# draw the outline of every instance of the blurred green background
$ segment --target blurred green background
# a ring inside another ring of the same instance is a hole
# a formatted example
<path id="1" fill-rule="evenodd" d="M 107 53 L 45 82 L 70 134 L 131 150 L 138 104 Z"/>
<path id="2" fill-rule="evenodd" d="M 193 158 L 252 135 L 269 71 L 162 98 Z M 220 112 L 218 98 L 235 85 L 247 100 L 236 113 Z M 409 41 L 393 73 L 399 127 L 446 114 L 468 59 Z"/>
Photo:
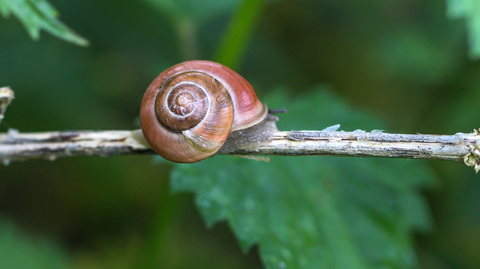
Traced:
<path id="1" fill-rule="evenodd" d="M 388 132 L 449 134 L 471 131 L 479 126 L 477 118 L 480 113 L 480 62 L 469 60 L 464 20 L 448 20 L 444 1 L 432 1 L 277 0 L 264 2 L 245 48 L 240 51 L 235 69 L 253 84 L 260 99 L 268 104 L 265 96 L 278 88 L 289 89 L 295 94 L 307 94 L 317 85 L 327 85 L 351 104 L 368 110 L 389 123 Z M 0 86 L 11 86 L 17 95 L 0 127 L 0 132 L 12 127 L 23 132 L 82 129 L 132 129 L 138 127 L 136 121 L 143 92 L 156 75 L 169 66 L 188 59 L 216 59 L 221 54 L 225 31 L 240 1 L 179 1 L 188 7 L 182 10 L 161 1 L 110 1 L 100 0 L 66 1 L 52 0 L 52 4 L 59 10 L 63 22 L 90 41 L 90 47 L 78 47 L 43 32 L 40 41 L 34 43 L 16 18 L 0 19 Z M 0 168 L 0 239 L 24 245 L 25 252 L 42 251 L 60 258 L 57 265 L 46 265 L 42 268 L 63 268 L 63 263 L 78 268 L 138 268 L 147 255 L 153 255 L 162 261 L 163 268 L 262 268 L 255 248 L 244 255 L 226 223 L 218 224 L 208 231 L 194 206 L 191 194 L 170 195 L 168 189 L 169 163 L 153 164 L 152 156 L 125 156 L 112 158 L 86 157 L 18 162 Z M 438 181 L 437 187 L 425 193 L 433 213 L 434 227 L 430 232 L 417 235 L 417 249 L 420 265 L 426 268 L 480 268 L 480 183 L 473 170 L 461 164 L 429 161 Z M 318 122 L 319 130 L 331 123 Z"/>

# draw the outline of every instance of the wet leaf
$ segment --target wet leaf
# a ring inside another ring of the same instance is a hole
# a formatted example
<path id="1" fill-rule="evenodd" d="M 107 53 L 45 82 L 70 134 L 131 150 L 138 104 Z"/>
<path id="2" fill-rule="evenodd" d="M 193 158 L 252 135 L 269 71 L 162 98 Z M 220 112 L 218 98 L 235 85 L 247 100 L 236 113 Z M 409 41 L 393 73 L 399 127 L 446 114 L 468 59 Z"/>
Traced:
<path id="1" fill-rule="evenodd" d="M 411 234 L 413 230 L 429 229 L 429 213 L 420 193 L 421 187 L 431 185 L 432 179 L 427 168 L 417 161 L 328 157 L 274 157 L 267 163 L 226 156 L 216 156 L 207 160 L 191 165 L 177 165 L 172 176 L 172 188 L 175 192 L 189 191 L 194 193 L 197 205 L 209 227 L 220 221 L 227 221 L 232 228 L 242 247 L 245 251 L 255 244 L 259 244 L 259 251 L 266 268 L 415 268 L 416 256 L 412 246 Z M 270 107 L 287 107 L 289 112 L 281 117 L 280 129 L 320 129 L 339 123 L 344 127 L 384 129 L 384 125 L 365 112 L 348 107 L 342 100 L 325 90 L 320 89 L 307 98 L 292 99 L 280 91 L 265 98 Z"/>

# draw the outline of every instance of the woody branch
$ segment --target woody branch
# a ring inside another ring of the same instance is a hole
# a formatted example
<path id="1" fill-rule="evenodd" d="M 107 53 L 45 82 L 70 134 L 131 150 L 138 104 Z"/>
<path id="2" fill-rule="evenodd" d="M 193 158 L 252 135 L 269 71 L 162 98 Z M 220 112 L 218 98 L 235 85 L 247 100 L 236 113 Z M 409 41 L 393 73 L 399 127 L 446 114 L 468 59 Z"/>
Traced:
<path id="1" fill-rule="evenodd" d="M 255 139 L 255 135 L 248 129 L 233 133 L 225 145 L 217 154 L 224 154 L 245 156 L 260 155 L 287 155 L 291 156 L 312 155 L 395 158 L 422 159 L 433 159 L 460 162 L 472 167 L 478 172 L 480 168 L 480 130 L 475 130 L 471 133 L 459 133 L 451 135 L 393 134 L 376 131 L 369 132 L 358 130 L 352 132 L 323 130 L 319 131 L 292 131 L 286 132 L 277 130 L 274 121 L 267 121 L 261 126 L 255 128 L 263 128 L 264 135 L 262 139 Z M 0 159 L 5 165 L 13 161 L 40 158 L 52 160 L 60 157 L 88 155 L 105 156 L 146 154 L 155 154 L 143 137 L 141 130 L 103 131 L 73 131 L 57 132 L 23 133 L 10 129 L 7 133 L 0 133 Z M 5 88 L 0 88 L 0 120 L 2 119 L 6 108 L 13 97 L 13 92 L 6 94 L 1 94 L 7 92 Z"/>

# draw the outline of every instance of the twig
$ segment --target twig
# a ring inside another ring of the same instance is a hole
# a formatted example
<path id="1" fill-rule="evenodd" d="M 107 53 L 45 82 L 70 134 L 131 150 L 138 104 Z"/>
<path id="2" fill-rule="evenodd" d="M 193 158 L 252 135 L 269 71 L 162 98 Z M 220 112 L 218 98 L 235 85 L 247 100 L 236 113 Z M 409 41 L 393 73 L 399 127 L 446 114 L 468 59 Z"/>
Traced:
<path id="1" fill-rule="evenodd" d="M 249 129 L 238 131 L 231 134 L 218 154 L 225 154 L 246 156 L 257 155 L 288 155 L 292 156 L 309 155 L 319 155 L 365 157 L 401 158 L 420 159 L 432 159 L 462 162 L 474 168 L 477 173 L 480 169 L 480 130 L 476 130 L 472 133 L 458 133 L 454 135 L 391 134 L 380 131 L 367 132 L 359 130 L 351 132 L 326 130 L 322 131 L 294 131 L 286 132 L 278 131 L 275 124 L 276 116 L 271 116 L 264 122 Z M 155 154 L 146 142 L 140 130 L 126 131 L 76 131 L 32 133 L 21 133 L 11 129 L 8 133 L 0 134 L 0 160 L 6 165 L 12 161 L 39 158 L 54 160 L 59 157 L 86 155 L 109 156 L 133 154 Z"/>
<path id="2" fill-rule="evenodd" d="M 7 108 L 11 101 L 14 97 L 14 92 L 8 87 L 1 87 L 0 90 L 0 124 L 4 117 L 4 114 Z"/>
<path id="3" fill-rule="evenodd" d="M 366 157 L 427 159 L 433 159 L 463 162 L 467 165 L 474 167 L 476 171 L 480 170 L 480 136 L 478 131 L 469 134 L 461 133 L 453 135 L 420 135 L 392 134 L 375 131 L 371 132 L 357 131 L 352 132 L 338 131 L 307 131 L 275 132 L 268 141 L 259 142 L 254 145 L 250 144 L 238 144 L 233 148 L 222 149 L 220 154 L 246 155 L 289 155 L 293 156 L 308 155 L 320 155 Z M 0 160 L 7 164 L 15 160 L 25 160 L 33 158 L 42 158 L 53 160 L 59 157 L 87 155 L 110 156 L 132 154 L 155 154 L 145 142 L 140 130 L 132 131 L 77 131 L 33 133 L 20 133 L 13 131 L 0 135 Z"/>
<path id="4" fill-rule="evenodd" d="M 20 133 L 15 130 L 10 130 L 8 133 L 0 134 L 0 159 L 6 166 L 12 161 L 39 158 L 54 160 L 59 157 L 76 156 L 95 155 L 105 157 L 118 155 L 135 154 L 154 154 L 155 152 L 149 148 L 148 144 L 144 144 L 142 135 L 140 130 L 134 131 L 77 131 L 55 132 L 27 133 Z"/>
<path id="5" fill-rule="evenodd" d="M 415 159 L 432 159 L 462 162 L 474 168 L 477 173 L 480 169 L 480 137 L 478 129 L 469 134 L 459 133 L 452 135 L 392 134 L 374 131 L 368 132 L 358 130 L 353 132 L 337 131 L 301 131 L 279 132 L 275 133 L 271 141 L 257 147 L 248 149 L 240 149 L 228 154 L 236 154 L 289 155 L 293 156 L 308 155 L 320 155 L 362 157 L 400 158 Z"/>

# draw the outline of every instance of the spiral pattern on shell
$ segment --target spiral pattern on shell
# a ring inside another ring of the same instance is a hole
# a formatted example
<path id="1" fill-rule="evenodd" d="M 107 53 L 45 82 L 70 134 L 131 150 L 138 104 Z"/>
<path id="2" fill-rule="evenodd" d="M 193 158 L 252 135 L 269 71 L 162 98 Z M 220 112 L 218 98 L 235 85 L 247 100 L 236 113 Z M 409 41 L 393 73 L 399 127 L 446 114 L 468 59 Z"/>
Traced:
<path id="1" fill-rule="evenodd" d="M 266 117 L 268 107 L 259 101 L 251 85 L 234 71 L 220 64 L 207 61 L 188 61 L 174 66 L 161 73 L 151 84 L 148 88 L 143 99 L 140 114 L 140 122 L 144 136 L 153 149 L 164 158 L 177 162 L 196 162 L 204 159 L 212 155 L 219 150 L 232 131 L 248 128 L 260 122 Z"/>

